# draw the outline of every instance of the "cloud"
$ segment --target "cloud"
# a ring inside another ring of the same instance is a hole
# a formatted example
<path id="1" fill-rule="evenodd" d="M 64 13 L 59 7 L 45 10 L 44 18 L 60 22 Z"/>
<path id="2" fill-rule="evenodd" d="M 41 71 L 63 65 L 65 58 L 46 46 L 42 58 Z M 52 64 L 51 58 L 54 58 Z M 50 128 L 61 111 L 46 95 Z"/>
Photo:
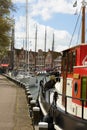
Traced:
<path id="1" fill-rule="evenodd" d="M 66 0 L 38 0 L 38 2 L 34 4 L 33 2 L 32 7 L 32 14 L 31 12 L 32 17 L 37 16 L 41 16 L 43 20 L 47 20 L 51 18 L 54 13 L 65 13 L 72 14 L 74 11 L 73 7 L 73 3 L 72 0 L 69 2 Z"/>
<path id="2" fill-rule="evenodd" d="M 37 23 L 37 21 L 35 19 L 36 16 L 40 16 L 45 21 L 50 19 L 54 13 L 65 13 L 72 14 L 75 10 L 74 11 L 73 6 L 74 0 L 42 0 L 29 0 L 30 5 L 31 7 L 29 11 L 29 17 L 28 34 L 28 41 L 29 47 L 27 49 L 31 50 L 29 49 L 35 50 L 35 39 L 36 23 L 37 25 L 37 50 L 40 49 L 44 50 L 45 40 L 45 26 L 43 24 Z M 67 30 L 56 30 L 49 26 L 47 26 L 47 33 L 46 50 L 51 49 L 52 49 L 53 34 L 54 32 L 55 37 L 55 41 L 54 45 L 55 51 L 60 51 L 69 47 L 67 46 L 69 45 L 71 36 Z M 23 14 L 21 13 L 19 17 L 17 15 L 18 19 L 16 19 L 15 28 L 15 47 L 20 48 L 22 48 L 24 43 L 25 45 L 26 43 L 26 16 L 20 16 Z M 22 3 L 24 3 L 27 1 L 25 0 L 13 0 L 15 4 L 16 3 L 18 2 Z"/>
<path id="3" fill-rule="evenodd" d="M 25 0 L 12 0 L 13 3 L 25 3 Z"/>
<path id="4" fill-rule="evenodd" d="M 37 26 L 37 52 L 39 48 L 40 49 L 44 50 L 45 42 L 45 27 L 46 29 L 46 52 L 48 49 L 52 50 L 53 34 L 53 32 L 55 37 L 54 42 L 55 40 L 54 45 L 55 51 L 60 51 L 64 49 L 65 47 L 66 49 L 67 43 L 69 43 L 71 35 L 70 37 L 70 35 L 67 31 L 63 30 L 55 30 L 52 28 L 48 26 L 46 27 L 43 25 L 38 23 L 34 20 L 30 18 L 29 19 L 28 34 L 28 39 L 29 39 L 27 44 L 30 46 L 26 49 L 29 49 L 30 51 L 30 49 L 34 51 L 35 49 L 35 42 L 36 38 L 35 40 L 36 30 L 36 24 Z M 15 43 L 16 41 L 15 47 L 18 48 L 22 48 L 24 43 L 25 45 L 26 43 L 26 30 L 24 30 L 26 27 L 25 21 L 26 21 L 25 17 L 22 17 L 20 16 L 18 21 L 15 24 Z"/>
<path id="5" fill-rule="evenodd" d="M 73 7 L 73 2 L 74 4 L 75 0 L 69 0 L 71 1 L 67 0 L 27 0 L 29 7 L 29 12 L 31 17 L 33 17 L 40 16 L 44 21 L 45 19 L 45 21 L 50 19 L 53 15 L 55 13 L 66 13 L 64 14 L 68 13 L 66 14 L 71 14 L 75 12 L 75 9 Z M 26 0 L 11 0 L 15 3 L 26 3 Z M 82 1 L 80 0 L 79 0 L 78 4 L 79 6 L 79 3 Z"/>
<path id="6" fill-rule="evenodd" d="M 27 1 L 25 0 L 12 0 L 13 3 L 25 3 Z M 27 0 L 29 3 L 34 1 L 36 0 Z"/>

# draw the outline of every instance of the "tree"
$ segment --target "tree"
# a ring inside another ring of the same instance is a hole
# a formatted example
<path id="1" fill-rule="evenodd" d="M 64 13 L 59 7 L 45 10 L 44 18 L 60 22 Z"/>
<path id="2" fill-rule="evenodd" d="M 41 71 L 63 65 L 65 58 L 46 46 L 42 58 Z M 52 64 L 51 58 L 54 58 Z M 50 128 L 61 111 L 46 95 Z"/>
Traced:
<path id="1" fill-rule="evenodd" d="M 10 33 L 13 25 L 13 21 L 10 17 L 10 15 L 11 11 L 15 11 L 15 9 L 13 3 L 12 4 L 11 0 L 0 0 L 0 57 L 2 57 L 5 53 L 11 41 L 11 34 Z"/>

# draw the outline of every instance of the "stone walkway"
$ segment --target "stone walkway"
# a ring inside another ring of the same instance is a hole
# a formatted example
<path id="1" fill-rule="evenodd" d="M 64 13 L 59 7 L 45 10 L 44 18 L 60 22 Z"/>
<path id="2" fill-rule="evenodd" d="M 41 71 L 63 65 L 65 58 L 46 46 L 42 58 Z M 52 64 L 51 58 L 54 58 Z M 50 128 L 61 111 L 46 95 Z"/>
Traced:
<path id="1" fill-rule="evenodd" d="M 32 122 L 29 116 L 27 102 L 26 98 L 25 91 L 23 88 L 19 87 L 12 82 L 8 80 L 8 79 L 1 75 L 0 76 L 0 130 L 33 130 L 32 123 Z"/>

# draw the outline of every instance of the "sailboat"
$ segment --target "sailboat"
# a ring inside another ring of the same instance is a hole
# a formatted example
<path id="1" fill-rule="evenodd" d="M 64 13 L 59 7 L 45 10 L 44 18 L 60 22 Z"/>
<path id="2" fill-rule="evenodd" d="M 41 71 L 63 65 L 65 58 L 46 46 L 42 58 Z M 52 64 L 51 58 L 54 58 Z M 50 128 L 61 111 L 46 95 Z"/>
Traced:
<path id="1" fill-rule="evenodd" d="M 44 80 L 41 80 L 40 83 L 40 88 L 38 100 L 39 104 L 40 107 L 42 112 L 43 118 L 42 120 L 48 123 L 50 127 L 50 130 L 52 129 L 61 130 L 87 130 L 87 44 L 85 44 L 85 9 L 86 7 L 85 2 L 86 4 L 85 0 L 83 0 L 82 3 L 82 31 L 81 44 L 62 51 L 62 60 L 61 75 L 59 75 L 56 79 L 57 81 L 53 87 L 47 86 L 49 87 L 45 89 L 46 85 L 46 82 L 44 85 Z"/>
<path id="2" fill-rule="evenodd" d="M 29 5 L 28 4 L 28 0 L 26 0 L 26 7 L 25 5 L 26 9 L 26 27 L 25 32 L 26 30 L 25 34 L 26 32 L 25 41 L 26 39 L 25 44 L 25 53 L 24 51 L 25 55 L 24 53 L 24 59 L 25 65 L 24 66 L 24 70 L 20 71 L 22 72 L 19 71 L 16 77 L 16 79 L 20 80 L 21 81 L 28 78 L 31 78 L 33 76 L 30 74 L 29 61 L 29 22 L 28 11 Z"/>

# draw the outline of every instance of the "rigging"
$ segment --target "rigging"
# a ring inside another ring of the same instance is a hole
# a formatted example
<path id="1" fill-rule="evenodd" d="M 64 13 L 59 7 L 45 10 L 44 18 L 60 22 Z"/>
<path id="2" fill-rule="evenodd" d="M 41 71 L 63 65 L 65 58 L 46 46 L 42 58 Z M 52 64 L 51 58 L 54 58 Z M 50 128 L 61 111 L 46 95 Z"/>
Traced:
<path id="1" fill-rule="evenodd" d="M 77 27 L 80 16 L 81 12 L 81 8 L 80 11 L 75 25 L 74 31 L 73 31 L 71 39 L 69 44 L 69 48 L 70 48 L 74 35 Z"/>

